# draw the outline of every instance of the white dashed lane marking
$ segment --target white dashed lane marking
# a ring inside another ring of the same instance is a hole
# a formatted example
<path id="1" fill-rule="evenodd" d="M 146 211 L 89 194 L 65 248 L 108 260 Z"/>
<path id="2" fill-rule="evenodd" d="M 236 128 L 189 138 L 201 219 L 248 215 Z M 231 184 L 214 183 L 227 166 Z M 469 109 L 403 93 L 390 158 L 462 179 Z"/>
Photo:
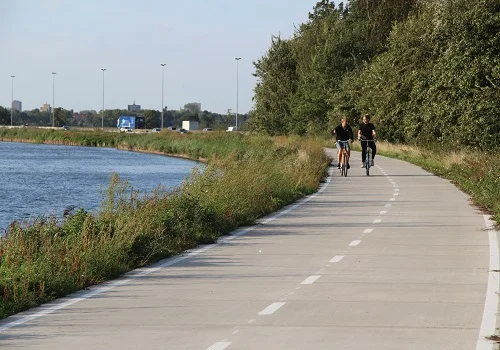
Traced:
<path id="1" fill-rule="evenodd" d="M 312 284 L 322 276 L 319 275 L 312 275 L 307 278 L 302 282 L 300 283 L 303 285 L 308 285 Z"/>
<path id="2" fill-rule="evenodd" d="M 355 246 L 359 245 L 361 242 L 361 240 L 355 240 L 353 241 L 348 245 L 352 247 Z"/>
<path id="3" fill-rule="evenodd" d="M 332 263 L 336 263 L 341 261 L 344 257 L 345 256 L 339 255 L 338 255 L 334 257 L 328 262 Z"/>
<path id="4" fill-rule="evenodd" d="M 284 305 L 285 305 L 285 302 L 277 302 L 273 303 L 266 308 L 257 314 L 260 315 L 271 315 L 279 309 Z"/>
<path id="5" fill-rule="evenodd" d="M 227 342 L 223 341 L 224 342 L 219 342 L 214 344 L 206 350 L 223 350 L 225 349 L 232 344 L 231 342 Z"/>

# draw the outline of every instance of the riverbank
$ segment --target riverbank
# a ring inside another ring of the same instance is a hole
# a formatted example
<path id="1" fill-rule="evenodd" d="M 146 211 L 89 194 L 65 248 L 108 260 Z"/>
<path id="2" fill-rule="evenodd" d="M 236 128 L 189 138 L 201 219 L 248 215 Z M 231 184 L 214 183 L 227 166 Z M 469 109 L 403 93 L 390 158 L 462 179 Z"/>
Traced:
<path id="1" fill-rule="evenodd" d="M 0 317 L 4 317 L 115 277 L 135 268 L 147 265 L 203 243 L 215 242 L 219 236 L 227 234 L 239 226 L 251 224 L 258 218 L 315 191 L 325 174 L 328 160 L 319 144 L 310 140 L 296 137 L 280 137 L 248 136 L 235 133 L 188 134 L 168 133 L 133 135 L 61 131 L 57 130 L 40 131 L 22 130 L 23 134 L 16 134 L 17 130 L 0 130 L 0 139 L 20 139 L 43 143 L 114 147 L 131 150 L 186 157 L 190 159 L 207 161 L 207 169 L 202 173 L 194 172 L 183 187 L 172 192 L 158 191 L 145 198 L 138 198 L 116 175 L 111 181 L 103 208 L 95 215 L 80 209 L 59 223 L 53 218 L 42 218 L 26 228 L 16 224 L 10 229 L 8 237 L 0 242 Z"/>

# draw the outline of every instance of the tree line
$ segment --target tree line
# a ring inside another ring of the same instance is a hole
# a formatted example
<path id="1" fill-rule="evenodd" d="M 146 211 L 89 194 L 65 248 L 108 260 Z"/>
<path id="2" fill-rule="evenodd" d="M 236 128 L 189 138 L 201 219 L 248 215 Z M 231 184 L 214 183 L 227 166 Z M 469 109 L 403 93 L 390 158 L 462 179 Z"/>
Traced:
<path id="1" fill-rule="evenodd" d="M 345 5 L 323 0 L 316 4 L 306 23 L 300 24 L 291 38 L 273 37 L 270 47 L 264 56 L 254 62 L 257 83 L 254 96 L 255 106 L 248 122 L 250 129 L 274 135 L 291 134 L 320 134 L 337 123 L 340 115 L 348 115 L 355 125 L 363 113 L 370 113 L 381 137 L 393 142 L 420 144 L 438 143 L 449 146 L 463 146 L 480 150 L 499 149 L 500 120 L 500 0 L 351 0 Z"/>
<path id="2" fill-rule="evenodd" d="M 16 110 L 13 111 L 13 125 L 40 126 L 52 126 L 53 122 L 55 127 L 68 126 L 96 128 L 100 128 L 103 123 L 105 127 L 116 127 L 119 116 L 142 116 L 145 118 L 146 128 L 156 128 L 161 126 L 161 111 L 148 109 L 135 112 L 130 112 L 125 109 L 110 109 L 103 111 L 87 110 L 76 112 L 62 108 L 55 108 L 54 115 L 47 111 L 41 111 L 38 109 L 20 112 Z M 222 114 L 210 112 L 206 110 L 202 111 L 195 108 L 190 104 L 187 104 L 183 110 L 164 110 L 164 118 L 163 123 L 164 127 L 173 127 L 180 128 L 184 120 L 197 121 L 200 123 L 200 128 L 211 128 L 215 130 L 226 130 L 228 126 L 234 126 L 236 117 L 233 113 Z M 11 125 L 11 110 L 0 106 L 0 125 Z M 238 115 L 238 122 L 240 129 L 245 128 L 245 124 L 248 114 Z"/>

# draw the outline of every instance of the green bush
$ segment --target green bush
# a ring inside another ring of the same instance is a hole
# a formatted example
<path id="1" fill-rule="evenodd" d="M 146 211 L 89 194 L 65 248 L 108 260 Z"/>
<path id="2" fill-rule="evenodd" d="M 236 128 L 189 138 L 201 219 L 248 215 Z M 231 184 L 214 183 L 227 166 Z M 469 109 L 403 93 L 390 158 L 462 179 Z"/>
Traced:
<path id="1" fill-rule="evenodd" d="M 21 136 L 53 143 L 56 139 L 63 143 L 97 145 L 115 144 L 120 148 L 146 151 L 165 152 L 207 159 L 206 169 L 201 173 L 197 168 L 180 188 L 168 192 L 159 188 L 153 193 L 142 197 L 116 174 L 112 176 L 98 212 L 92 214 L 80 208 L 59 222 L 52 218 L 39 218 L 32 224 L 12 225 L 5 240 L 0 240 L 0 317 L 4 317 L 83 288 L 115 277 L 134 268 L 147 265 L 201 244 L 215 242 L 219 236 L 227 234 L 237 227 L 253 223 L 256 219 L 316 190 L 325 173 L 328 160 L 319 144 L 299 137 L 274 138 L 258 136 L 246 136 L 234 133 L 188 134 L 166 133 L 158 135 L 129 135 L 77 132 L 69 139 L 58 139 L 59 131 L 48 131 L 14 130 L 0 130 L 2 138 L 17 139 Z"/>

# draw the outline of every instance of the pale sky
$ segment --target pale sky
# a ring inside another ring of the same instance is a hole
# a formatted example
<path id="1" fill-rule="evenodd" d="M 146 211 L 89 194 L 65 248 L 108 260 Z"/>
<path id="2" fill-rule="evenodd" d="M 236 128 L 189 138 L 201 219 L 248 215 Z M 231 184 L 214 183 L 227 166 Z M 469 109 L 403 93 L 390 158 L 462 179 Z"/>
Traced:
<path id="1" fill-rule="evenodd" d="M 305 21 L 318 0 L 76 0 L 0 0 L 0 105 L 10 109 L 12 90 L 12 75 L 14 75 L 14 99 L 22 101 L 23 111 L 38 108 L 46 102 L 52 105 L 53 93 L 53 72 L 55 72 L 55 106 L 78 111 L 88 109 L 101 110 L 103 101 L 102 92 L 103 75 L 101 68 L 107 68 L 104 74 L 105 92 L 105 109 L 125 108 L 134 101 L 145 109 L 161 110 L 162 84 L 162 63 L 166 64 L 164 71 L 164 105 L 174 110 L 190 102 L 201 102 L 202 109 L 224 114 L 229 108 L 236 112 L 237 65 L 234 57 L 242 57 L 238 64 L 239 113 L 246 113 L 253 108 L 252 96 L 256 81 L 252 62 L 263 56 L 271 44 L 271 36 L 279 34 L 285 38 L 291 37 L 295 27 Z"/>

